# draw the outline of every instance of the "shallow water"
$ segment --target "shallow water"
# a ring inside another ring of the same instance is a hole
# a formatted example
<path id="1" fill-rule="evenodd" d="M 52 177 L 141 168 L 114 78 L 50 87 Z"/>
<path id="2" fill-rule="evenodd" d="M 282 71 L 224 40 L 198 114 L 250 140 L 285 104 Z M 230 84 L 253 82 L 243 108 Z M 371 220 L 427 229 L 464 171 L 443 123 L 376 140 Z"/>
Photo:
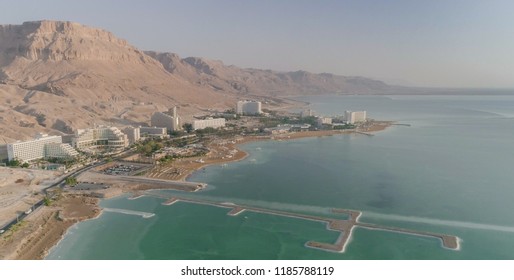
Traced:
<path id="1" fill-rule="evenodd" d="M 209 183 L 208 191 L 180 195 L 304 213 L 326 214 L 331 207 L 363 210 L 362 221 L 457 235 L 462 239 L 460 251 L 445 250 L 437 239 L 357 228 L 344 254 L 333 253 L 305 248 L 304 243 L 310 240 L 334 242 L 339 233 L 325 230 L 325 224 L 270 215 L 245 212 L 235 217 L 227 216 L 228 209 L 180 202 L 169 206 L 162 206 L 163 199 L 145 197 L 132 201 L 123 197 L 102 201 L 104 207 L 155 213 L 154 217 L 146 219 L 121 213 L 104 213 L 97 219 L 83 222 L 73 227 L 62 241 L 49 254 L 48 259 L 510 259 L 514 258 L 514 187 L 514 174 L 511 170 L 514 162 L 514 96 L 324 96 L 303 98 L 317 112 L 326 115 L 342 114 L 346 110 L 367 110 L 370 117 L 382 120 L 394 120 L 411 126 L 393 126 L 371 137 L 360 135 L 341 135 L 329 137 L 249 143 L 242 147 L 251 154 L 246 160 L 222 166 L 212 166 L 194 174 L 190 179 Z M 173 190 L 157 192 L 173 194 Z"/>

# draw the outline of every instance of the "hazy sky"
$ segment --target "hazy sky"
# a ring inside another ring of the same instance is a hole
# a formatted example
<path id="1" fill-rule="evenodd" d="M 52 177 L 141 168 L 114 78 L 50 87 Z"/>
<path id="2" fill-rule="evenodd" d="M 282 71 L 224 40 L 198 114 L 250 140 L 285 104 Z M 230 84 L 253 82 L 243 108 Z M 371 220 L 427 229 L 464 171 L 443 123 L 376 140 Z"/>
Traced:
<path id="1" fill-rule="evenodd" d="M 226 63 L 239 66 L 278 70 L 305 70 L 313 72 L 328 72 L 345 75 L 357 75 L 381 79 L 389 83 L 424 86 L 457 87 L 514 87 L 514 1 L 474 0 L 389 0 L 356 0 L 352 1 L 292 0 L 241 0 L 125 1 L 93 0 L 73 1 L 57 0 L 53 1 L 33 0 L 0 1 L 0 21 L 4 24 L 18 24 L 24 21 L 45 19 L 68 20 L 108 30 L 141 49 L 174 52 L 183 57 L 196 56 L 222 60 Z"/>

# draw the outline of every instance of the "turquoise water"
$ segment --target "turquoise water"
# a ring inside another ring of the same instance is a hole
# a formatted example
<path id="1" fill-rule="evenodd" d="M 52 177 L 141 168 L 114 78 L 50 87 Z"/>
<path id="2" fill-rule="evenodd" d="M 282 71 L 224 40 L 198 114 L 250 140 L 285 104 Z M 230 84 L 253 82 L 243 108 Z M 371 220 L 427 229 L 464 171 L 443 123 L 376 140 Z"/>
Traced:
<path id="1" fill-rule="evenodd" d="M 170 206 L 161 206 L 163 200 L 147 197 L 132 201 L 124 197 L 102 201 L 102 206 L 151 212 L 157 214 L 149 219 L 117 213 L 104 213 L 97 219 L 83 222 L 73 227 L 62 241 L 49 254 L 48 259 L 514 259 L 514 194 L 512 166 L 514 162 L 514 96 L 324 96 L 303 98 L 316 112 L 328 115 L 340 114 L 346 110 L 367 110 L 369 118 L 393 120 L 412 126 L 394 126 L 371 137 L 360 135 L 345 135 L 284 141 L 255 142 L 242 146 L 251 154 L 246 160 L 224 166 L 212 166 L 193 175 L 189 180 L 207 182 L 210 187 L 204 192 L 179 195 L 299 212 L 326 215 L 331 207 L 363 210 L 362 221 L 457 235 L 462 239 L 460 252 L 443 249 L 439 240 L 421 237 L 359 228 L 355 230 L 351 241 L 343 254 L 326 252 L 305 248 L 304 243 L 310 240 L 333 242 L 337 239 L 337 232 L 327 231 L 321 223 L 247 212 L 235 217 L 227 216 L 227 209 L 179 202 Z M 173 190 L 156 192 L 174 194 Z"/>

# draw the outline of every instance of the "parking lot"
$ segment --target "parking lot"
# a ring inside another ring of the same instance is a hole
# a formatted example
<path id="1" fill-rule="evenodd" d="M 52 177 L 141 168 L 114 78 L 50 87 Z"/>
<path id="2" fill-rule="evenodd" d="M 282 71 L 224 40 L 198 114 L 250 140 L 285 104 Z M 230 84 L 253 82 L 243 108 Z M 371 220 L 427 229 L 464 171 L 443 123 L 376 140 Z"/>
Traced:
<path id="1" fill-rule="evenodd" d="M 117 164 L 112 166 L 101 171 L 103 173 L 109 175 L 129 176 L 133 175 L 143 169 L 143 166 L 138 165 L 124 164 Z"/>

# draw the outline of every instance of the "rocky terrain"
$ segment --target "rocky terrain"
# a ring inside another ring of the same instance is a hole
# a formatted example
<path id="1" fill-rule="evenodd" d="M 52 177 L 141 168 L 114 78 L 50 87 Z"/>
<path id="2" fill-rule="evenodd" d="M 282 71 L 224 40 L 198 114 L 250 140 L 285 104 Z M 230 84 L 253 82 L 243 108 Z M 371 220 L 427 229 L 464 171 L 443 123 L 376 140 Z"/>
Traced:
<path id="1" fill-rule="evenodd" d="M 219 61 L 191 57 L 183 59 L 172 53 L 143 52 L 107 31 L 70 22 L 48 21 L 24 22 L 20 25 L 0 25 L 0 136 L 0 145 L 13 140 L 30 138 L 38 131 L 53 133 L 70 133 L 77 128 L 89 127 L 96 123 L 114 124 L 119 126 L 142 124 L 149 121 L 150 114 L 157 110 L 163 111 L 175 105 L 179 106 L 182 116 L 189 116 L 212 108 L 222 110 L 233 107 L 238 98 L 257 98 L 276 102 L 278 97 L 292 95 L 332 93 L 382 93 L 390 87 L 379 81 L 358 77 L 346 77 L 329 74 L 314 74 L 303 71 L 291 72 L 279 72 L 268 70 L 246 69 L 225 65 Z"/>
<path id="2" fill-rule="evenodd" d="M 391 88 L 383 82 L 361 77 L 346 77 L 327 73 L 315 74 L 304 71 L 288 72 L 279 72 L 270 70 L 248 69 L 225 65 L 220 61 L 194 57 L 190 57 L 182 59 L 175 53 L 159 53 L 151 51 L 144 52 L 159 61 L 167 71 L 198 85 L 211 87 L 216 90 L 236 93 L 241 95 L 252 94 L 277 97 L 278 96 L 311 95 L 333 93 L 370 94 L 383 93 Z"/>

